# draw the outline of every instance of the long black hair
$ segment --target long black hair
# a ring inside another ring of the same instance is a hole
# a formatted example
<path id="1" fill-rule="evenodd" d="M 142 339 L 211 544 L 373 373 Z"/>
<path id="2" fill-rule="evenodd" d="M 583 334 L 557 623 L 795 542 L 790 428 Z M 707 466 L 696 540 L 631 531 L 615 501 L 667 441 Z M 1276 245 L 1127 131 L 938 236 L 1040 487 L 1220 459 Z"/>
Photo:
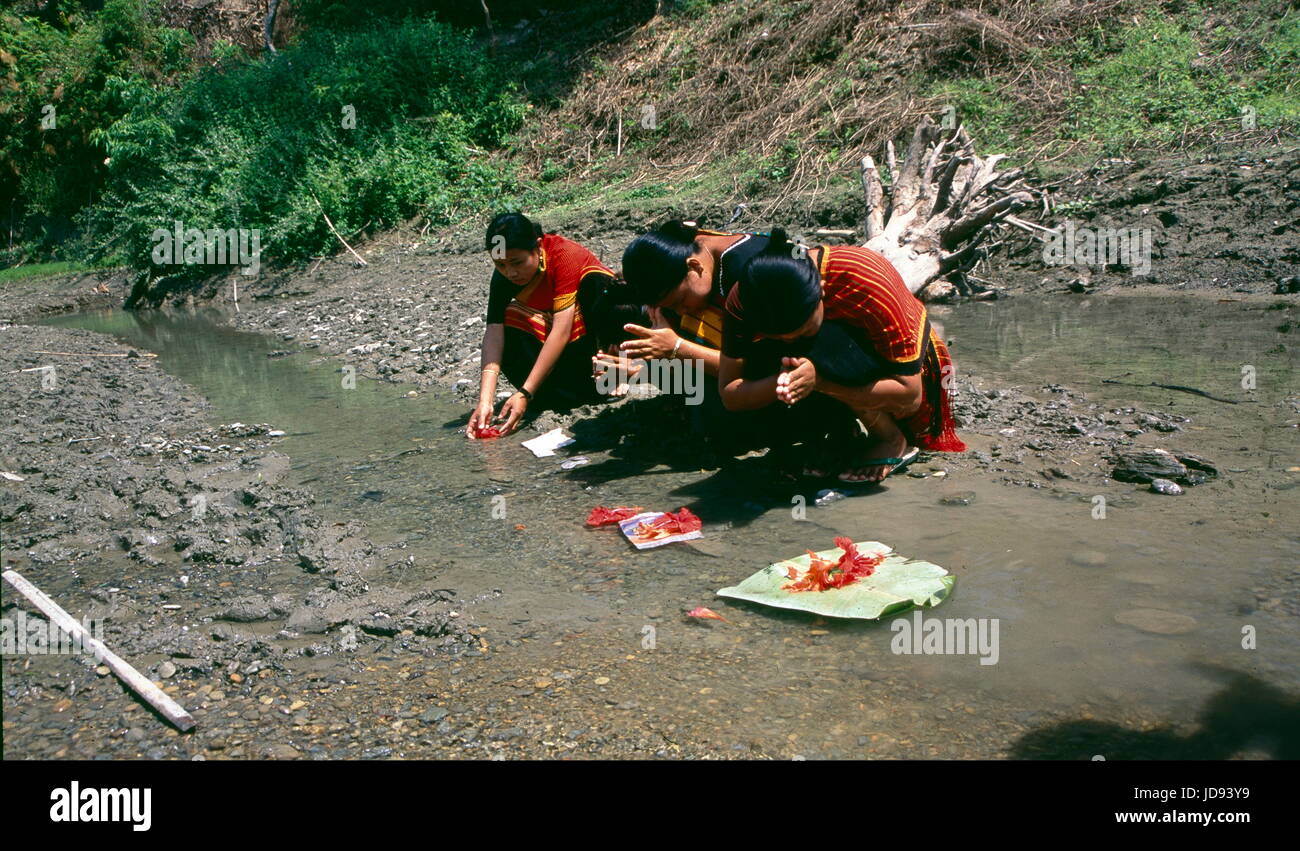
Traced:
<path id="1" fill-rule="evenodd" d="M 703 250 L 697 239 L 700 228 L 695 221 L 674 220 L 636 238 L 625 250 L 622 260 L 622 271 L 629 293 L 637 304 L 655 305 L 681 283 L 687 272 L 687 261 L 689 257 Z"/>
<path id="2" fill-rule="evenodd" d="M 531 251 L 536 248 L 536 241 L 543 236 L 543 230 L 540 224 L 534 222 L 519 211 L 496 215 L 488 226 L 485 239 L 485 249 L 490 252 L 500 248 L 500 240 L 504 239 L 504 250 L 520 250 Z"/>
<path id="3" fill-rule="evenodd" d="M 759 334 L 788 334 L 800 328 L 812 315 L 821 299 L 820 276 L 802 244 L 791 243 L 784 228 L 773 228 L 767 247 L 746 263 L 740 274 L 737 286 L 746 324 Z"/>

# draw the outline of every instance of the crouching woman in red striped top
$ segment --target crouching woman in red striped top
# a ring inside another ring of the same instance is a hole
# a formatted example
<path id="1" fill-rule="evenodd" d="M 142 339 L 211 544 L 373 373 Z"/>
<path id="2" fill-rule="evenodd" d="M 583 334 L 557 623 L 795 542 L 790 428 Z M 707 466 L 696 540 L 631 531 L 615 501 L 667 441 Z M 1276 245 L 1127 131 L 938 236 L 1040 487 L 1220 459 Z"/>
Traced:
<path id="1" fill-rule="evenodd" d="M 595 335 L 587 332 L 585 317 L 615 277 L 588 249 L 559 235 L 547 233 L 521 213 L 505 213 L 494 218 L 487 231 L 485 245 L 495 268 L 491 281 L 482 350 L 479 402 L 468 420 L 467 435 L 473 440 L 480 429 L 492 426 L 498 375 L 503 373 L 517 391 L 505 401 L 497 417 L 502 435 L 515 431 L 529 408 L 568 407 L 602 400 L 592 376 L 591 360 L 596 351 Z"/>
<path id="2" fill-rule="evenodd" d="M 747 263 L 727 300 L 718 383 L 724 404 L 731 410 L 755 409 L 782 402 L 797 412 L 811 397 L 824 403 L 826 396 L 848 407 L 868 430 L 867 441 L 825 439 L 812 423 L 803 438 L 806 447 L 824 447 L 815 467 L 838 466 L 843 481 L 879 481 L 910 463 L 919 449 L 958 452 L 966 448 L 955 432 L 948 391 L 953 366 L 947 348 L 930 327 L 925 307 L 907 288 L 895 268 L 881 254 L 862 247 L 807 247 L 790 243 L 784 231 L 776 229 L 766 249 Z"/>

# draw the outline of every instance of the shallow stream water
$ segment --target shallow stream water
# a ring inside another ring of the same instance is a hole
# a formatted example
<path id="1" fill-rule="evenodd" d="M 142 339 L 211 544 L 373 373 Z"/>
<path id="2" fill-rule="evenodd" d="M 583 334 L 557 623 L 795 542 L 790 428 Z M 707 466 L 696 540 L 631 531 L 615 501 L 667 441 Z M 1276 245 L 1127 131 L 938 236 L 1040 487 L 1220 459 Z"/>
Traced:
<path id="1" fill-rule="evenodd" d="M 211 400 L 213 422 L 265 422 L 289 432 L 278 447 L 293 459 L 294 481 L 312 488 L 326 517 L 363 520 L 376 543 L 406 546 L 375 578 L 404 587 L 452 587 L 465 598 L 502 590 L 472 613 L 500 636 L 599 631 L 610 655 L 643 653 L 652 626 L 654 662 L 630 698 L 671 708 L 703 692 L 736 742 L 786 739 L 791 755 L 855 757 L 876 752 L 921 756 L 983 756 L 1011 752 L 1018 740 L 1049 722 L 1105 720 L 1134 731 L 1170 724 L 1187 736 L 1218 722 L 1208 709 L 1270 697 L 1285 723 L 1295 723 L 1300 637 L 1294 614 L 1260 600 L 1294 591 L 1297 562 L 1298 444 L 1295 334 L 1279 330 L 1296 312 L 1267 305 L 1169 297 L 1075 297 L 974 303 L 937 311 L 962 370 L 984 385 L 1036 391 L 1048 384 L 1069 385 L 1100 404 L 1177 412 L 1191 421 L 1169 444 L 1209 457 L 1226 473 L 1180 497 L 1162 497 L 1119 482 L 1019 488 L 955 464 L 944 478 L 897 477 L 876 491 L 816 507 L 808 490 L 806 520 L 792 513 L 793 487 L 771 481 L 755 458 L 721 471 L 690 470 L 631 457 L 578 422 L 575 443 L 553 458 L 536 459 L 514 439 L 471 443 L 463 438 L 464 406 L 436 393 L 407 398 L 408 386 L 360 380 L 348 389 L 341 364 L 304 351 L 269 357 L 284 342 L 231 330 L 216 315 L 109 312 L 62 317 L 52 323 L 104 332 L 159 355 L 159 364 Z M 888 623 L 834 622 L 715 599 L 714 592 L 777 560 L 829 546 L 837 534 L 888 543 L 901 553 L 941 564 L 958 577 L 953 597 L 923 617 L 987 619 L 998 623 L 996 664 L 981 664 L 979 655 L 896 655 Z M 687 504 L 706 522 L 702 541 L 637 553 L 613 530 L 587 531 L 582 522 L 592 505 L 634 504 L 669 510 Z M 685 658 L 718 660 L 706 687 L 676 668 Z M 678 616 L 700 604 L 722 612 L 732 623 L 701 626 Z M 1284 733 L 1262 728 L 1258 741 L 1237 735 L 1233 746 L 1270 752 Z M 1149 382 L 1195 387 L 1238 404 L 1147 386 Z M 925 747 L 889 751 L 876 738 L 884 729 L 893 741 Z M 1183 616 L 1169 635 L 1151 610 Z M 579 454 L 592 463 L 566 472 L 559 462 Z M 1255 390 L 1242 389 L 1243 365 L 1253 368 Z M 1097 494 L 1109 500 L 1105 519 L 1094 518 Z M 1246 627 L 1254 628 L 1256 650 L 1242 647 Z M 971 448 L 987 448 L 991 438 L 974 435 Z M 928 464 L 930 472 L 946 468 L 941 454 Z M 940 504 L 958 492 L 969 505 Z"/>

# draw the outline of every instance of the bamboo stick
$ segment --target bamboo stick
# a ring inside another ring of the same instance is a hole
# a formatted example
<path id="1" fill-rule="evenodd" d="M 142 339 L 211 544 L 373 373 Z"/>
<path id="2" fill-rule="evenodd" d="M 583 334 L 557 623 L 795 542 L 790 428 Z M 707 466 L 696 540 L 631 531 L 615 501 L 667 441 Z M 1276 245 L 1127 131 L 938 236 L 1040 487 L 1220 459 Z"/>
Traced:
<path id="1" fill-rule="evenodd" d="M 53 351 L 33 351 L 32 354 L 73 356 L 80 357 L 98 357 L 121 358 L 131 357 L 126 353 L 84 353 Z M 146 353 L 136 353 L 140 357 L 151 358 L 158 357 L 156 353 Z M 46 367 L 33 368 L 36 369 L 45 369 Z M 33 370 L 23 370 L 26 371 L 35 371 Z"/>
<path id="2" fill-rule="evenodd" d="M 195 723 L 191 715 L 156 685 L 127 662 L 108 649 L 102 641 L 91 636 L 81 624 L 38 588 L 15 571 L 7 570 L 1 575 L 9 583 L 64 631 L 78 638 L 84 646 L 92 649 L 96 658 L 103 661 L 120 679 L 184 733 L 193 728 Z"/>
<path id="3" fill-rule="evenodd" d="M 347 242 L 337 230 L 327 214 L 318 198 L 312 193 L 313 198 L 321 212 L 329 228 L 343 245 L 351 252 L 361 266 L 368 266 L 368 264 Z"/>

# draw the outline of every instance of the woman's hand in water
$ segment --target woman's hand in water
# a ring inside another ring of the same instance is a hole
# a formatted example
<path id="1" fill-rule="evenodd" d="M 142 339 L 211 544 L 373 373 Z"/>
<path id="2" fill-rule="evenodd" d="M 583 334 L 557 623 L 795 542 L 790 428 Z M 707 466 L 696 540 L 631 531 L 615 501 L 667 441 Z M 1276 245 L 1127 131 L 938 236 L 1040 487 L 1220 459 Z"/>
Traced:
<path id="1" fill-rule="evenodd" d="M 498 419 L 504 419 L 504 424 L 499 428 L 503 437 L 512 433 L 516 430 L 527 409 L 528 399 L 521 393 L 517 392 L 508 398 L 502 407 Z"/>
<path id="2" fill-rule="evenodd" d="M 807 397 L 816 389 L 816 369 L 813 363 L 805 358 L 793 358 L 787 357 L 783 359 L 782 371 L 777 378 L 776 394 L 779 401 L 791 405 Z"/>
<path id="3" fill-rule="evenodd" d="M 491 403 L 483 401 L 480 402 L 472 413 L 467 424 L 466 434 L 469 439 L 476 439 L 476 433 L 477 429 L 490 426 L 493 416 L 493 407 Z"/>
<path id="4" fill-rule="evenodd" d="M 624 326 L 624 330 L 637 335 L 638 339 L 626 341 L 620 344 L 620 351 L 629 358 L 666 358 L 670 356 L 679 342 L 679 336 L 669 327 L 657 327 L 651 328 L 629 323 Z"/>

